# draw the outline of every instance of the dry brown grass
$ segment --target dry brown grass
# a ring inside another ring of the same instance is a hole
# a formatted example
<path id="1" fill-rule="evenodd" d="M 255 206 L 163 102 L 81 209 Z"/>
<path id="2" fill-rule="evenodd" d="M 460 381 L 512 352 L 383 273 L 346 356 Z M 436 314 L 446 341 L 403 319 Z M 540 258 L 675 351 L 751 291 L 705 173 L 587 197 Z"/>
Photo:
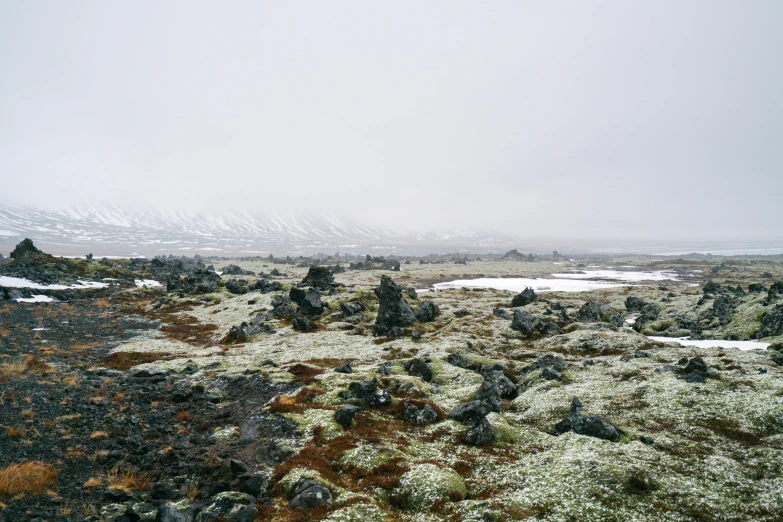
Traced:
<path id="1" fill-rule="evenodd" d="M 103 366 L 112 369 L 123 371 L 127 370 L 134 366 L 154 362 L 160 360 L 168 360 L 177 357 L 166 353 L 144 352 L 116 352 L 97 362 Z"/>
<path id="2" fill-rule="evenodd" d="M 16 358 L 18 359 L 13 359 L 0 365 L 0 377 L 18 377 L 22 375 L 26 368 L 27 360 L 26 358 Z"/>
<path id="3" fill-rule="evenodd" d="M 193 417 L 191 414 L 184 410 L 182 410 L 178 415 L 176 419 L 178 423 L 182 424 L 193 421 Z"/>
<path id="4" fill-rule="evenodd" d="M 16 440 L 24 438 L 28 432 L 24 428 L 11 427 L 7 427 L 5 434 L 8 439 Z"/>
<path id="5" fill-rule="evenodd" d="M 105 300 L 98 300 L 98 301 L 93 302 L 94 306 L 101 307 L 108 307 L 112 304 Z"/>
<path id="6" fill-rule="evenodd" d="M 147 474 L 140 473 L 129 469 L 122 469 L 115 467 L 108 473 L 107 478 L 110 489 L 115 489 L 124 491 L 130 493 L 144 491 L 150 483 L 151 479 Z"/>
<path id="7" fill-rule="evenodd" d="M 89 479 L 83 484 L 83 487 L 87 488 L 98 487 L 102 485 L 103 481 L 99 478 L 94 477 Z"/>
<path id="8" fill-rule="evenodd" d="M 96 431 L 91 434 L 90 437 L 93 440 L 102 440 L 107 439 L 109 438 L 109 434 L 107 432 L 103 431 Z"/>
<path id="9" fill-rule="evenodd" d="M 11 497 L 19 495 L 41 495 L 54 486 L 58 473 L 55 467 L 51 465 L 36 461 L 31 461 L 20 464 L 12 464 L 4 468 L 0 469 L 0 497 Z"/>
<path id="10" fill-rule="evenodd" d="M 30 408 L 22 410 L 21 414 L 23 418 L 32 418 L 33 416 L 33 410 Z"/>

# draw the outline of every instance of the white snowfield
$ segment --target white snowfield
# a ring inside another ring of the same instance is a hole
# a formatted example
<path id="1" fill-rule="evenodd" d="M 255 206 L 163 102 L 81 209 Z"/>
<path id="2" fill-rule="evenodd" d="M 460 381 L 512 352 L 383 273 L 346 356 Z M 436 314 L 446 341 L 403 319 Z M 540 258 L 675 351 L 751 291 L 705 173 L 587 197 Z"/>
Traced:
<path id="1" fill-rule="evenodd" d="M 52 302 L 55 300 L 49 296 L 41 295 L 34 295 L 29 298 L 17 298 L 16 301 L 19 302 L 31 303 L 42 302 Z"/>
<path id="2" fill-rule="evenodd" d="M 516 292 L 520 292 L 528 287 L 532 288 L 537 292 L 581 292 L 615 287 L 628 286 L 622 283 L 561 279 L 529 278 L 480 278 L 467 280 L 459 280 L 433 284 L 434 288 L 438 290 L 460 288 L 464 287 L 473 288 L 489 288 Z"/>
<path id="3" fill-rule="evenodd" d="M 79 280 L 77 285 L 43 284 L 35 283 L 26 279 L 7 276 L 0 276 L 0 286 L 3 286 L 11 288 L 26 288 L 35 289 L 58 290 L 84 289 L 99 288 L 105 288 L 109 286 L 109 283 L 95 282 L 85 281 Z"/>
<path id="4" fill-rule="evenodd" d="M 737 348 L 741 350 L 766 349 L 771 344 L 762 342 L 752 341 L 713 340 L 694 340 L 687 338 L 677 338 L 654 336 L 647 336 L 651 339 L 663 342 L 674 342 L 678 343 L 682 346 L 691 346 L 701 348 L 710 348 L 714 347 L 727 348 Z"/>
<path id="5" fill-rule="evenodd" d="M 137 287 L 162 287 L 163 285 L 159 282 L 155 280 L 144 279 L 140 280 L 139 279 L 135 279 L 134 281 Z"/>
<path id="6" fill-rule="evenodd" d="M 575 273 L 553 273 L 552 276 L 557 278 L 574 279 L 607 279 L 632 282 L 673 280 L 677 280 L 677 274 L 665 271 L 628 271 L 606 270 L 593 270 L 591 271 L 583 271 Z"/>

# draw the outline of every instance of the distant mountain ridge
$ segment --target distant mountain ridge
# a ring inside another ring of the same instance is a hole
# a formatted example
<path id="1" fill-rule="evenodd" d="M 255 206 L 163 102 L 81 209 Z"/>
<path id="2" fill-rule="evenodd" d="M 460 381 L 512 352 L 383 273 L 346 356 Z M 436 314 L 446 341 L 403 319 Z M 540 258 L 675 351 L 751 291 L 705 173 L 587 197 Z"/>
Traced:
<path id="1" fill-rule="evenodd" d="M 48 247 L 55 254 L 76 255 L 92 252 L 98 255 L 154 255 L 162 253 L 237 255 L 295 254 L 332 253 L 337 250 L 352 253 L 385 251 L 389 253 L 416 254 L 459 249 L 468 249 L 480 251 L 499 250 L 512 245 L 512 239 L 480 232 L 464 231 L 406 234 L 375 226 L 364 225 L 332 215 L 310 216 L 274 214 L 260 215 L 245 213 L 215 213 L 137 210 L 105 205 L 59 209 L 46 209 L 0 203 L 0 245 L 5 251 L 9 245 L 27 236 Z"/>

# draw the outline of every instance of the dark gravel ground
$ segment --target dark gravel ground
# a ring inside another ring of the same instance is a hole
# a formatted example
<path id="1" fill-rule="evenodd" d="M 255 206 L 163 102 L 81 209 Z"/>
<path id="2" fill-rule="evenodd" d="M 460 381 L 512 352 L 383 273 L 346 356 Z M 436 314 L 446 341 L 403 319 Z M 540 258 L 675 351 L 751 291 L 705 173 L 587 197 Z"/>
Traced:
<path id="1" fill-rule="evenodd" d="M 0 499 L 0 522 L 16 522 L 39 519 L 49 521 L 98 520 L 101 507 L 111 503 L 145 502 L 155 507 L 168 501 L 189 498 L 198 503 L 220 492 L 241 489 L 253 490 L 260 502 L 265 502 L 264 471 L 283 461 L 289 455 L 278 446 L 279 440 L 296 436 L 294 425 L 278 417 L 261 414 L 261 407 L 274 396 L 297 388 L 290 385 L 272 385 L 253 374 L 229 381 L 216 378 L 210 385 L 223 391 L 222 399 L 205 394 L 203 388 L 184 385 L 185 376 L 172 372 L 131 372 L 102 368 L 111 347 L 143 330 L 160 328 L 160 324 L 134 314 L 139 302 L 121 297 L 111 301 L 87 299 L 66 303 L 6 304 L 0 311 L 0 468 L 27 461 L 39 461 L 55 465 L 59 472 L 56 484 L 44 495 Z M 216 441 L 209 436 L 218 428 L 242 425 L 243 440 Z M 132 487 L 108 487 L 125 479 Z M 19 430 L 13 437 L 8 437 L 8 428 Z M 208 369 L 191 368 L 188 374 Z"/>

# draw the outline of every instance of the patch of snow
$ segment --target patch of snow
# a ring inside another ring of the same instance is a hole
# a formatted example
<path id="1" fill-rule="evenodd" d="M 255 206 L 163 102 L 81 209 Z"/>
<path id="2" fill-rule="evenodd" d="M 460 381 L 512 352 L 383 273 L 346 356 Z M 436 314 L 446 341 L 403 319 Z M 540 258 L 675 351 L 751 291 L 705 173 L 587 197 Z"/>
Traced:
<path id="1" fill-rule="evenodd" d="M 140 280 L 139 279 L 135 279 L 134 281 L 136 286 L 139 287 L 162 287 L 163 285 L 159 282 L 155 280 L 144 279 Z"/>
<path id="2" fill-rule="evenodd" d="M 48 328 L 36 328 L 32 329 L 32 331 L 44 331 L 51 330 Z"/>
<path id="3" fill-rule="evenodd" d="M 0 286 L 3 286 L 13 288 L 27 288 L 36 289 L 59 290 L 81 289 L 96 288 L 104 288 L 109 286 L 109 283 L 93 282 L 79 280 L 77 285 L 41 284 L 30 281 L 26 279 L 7 276 L 0 276 Z"/>
<path id="4" fill-rule="evenodd" d="M 633 282 L 650 281 L 677 280 L 677 274 L 671 272 L 661 271 L 628 271 L 606 270 L 596 270 L 592 271 L 585 271 L 578 273 L 556 273 L 550 274 L 554 277 L 568 279 L 608 279 Z"/>
<path id="5" fill-rule="evenodd" d="M 563 279 L 525 278 L 480 278 L 468 280 L 457 280 L 449 282 L 437 283 L 433 287 L 439 290 L 448 289 L 458 289 L 463 287 L 476 288 L 488 288 L 518 292 L 522 291 L 528 287 L 532 288 L 537 292 L 579 292 L 626 286 L 627 284 Z"/>
<path id="6" fill-rule="evenodd" d="M 49 296 L 41 295 L 34 295 L 30 298 L 17 298 L 16 301 L 19 302 L 31 303 L 40 302 L 52 302 L 55 300 Z"/>
<path id="7" fill-rule="evenodd" d="M 692 340 L 688 338 L 676 338 L 653 336 L 647 336 L 651 339 L 663 342 L 674 342 L 678 343 L 682 346 L 691 346 L 701 348 L 721 347 L 722 348 L 738 348 L 742 350 L 765 349 L 771 344 L 762 342 L 752 341 L 713 340 Z"/>

